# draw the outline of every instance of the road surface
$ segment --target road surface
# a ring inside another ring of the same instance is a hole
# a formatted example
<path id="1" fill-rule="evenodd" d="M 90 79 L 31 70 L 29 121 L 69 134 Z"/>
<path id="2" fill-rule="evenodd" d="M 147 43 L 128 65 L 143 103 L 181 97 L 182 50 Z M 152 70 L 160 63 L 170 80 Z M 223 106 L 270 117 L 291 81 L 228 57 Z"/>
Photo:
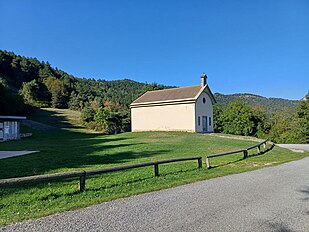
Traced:
<path id="1" fill-rule="evenodd" d="M 101 231 L 204 231 L 294 231 L 309 232 L 309 157 L 298 161 L 295 161 L 278 166 L 265 168 L 250 172 L 222 177 L 155 192 L 149 193 L 109 202 L 74 211 L 49 216 L 41 219 L 14 224 L 0 229 L 0 231 Z"/>
<path id="2" fill-rule="evenodd" d="M 8 158 L 18 156 L 30 154 L 40 152 L 38 151 L 31 151 L 25 150 L 23 151 L 0 151 L 0 159 Z"/>
<path id="3" fill-rule="evenodd" d="M 305 151 L 309 152 L 309 144 L 276 144 L 277 146 L 289 149 L 293 151 L 303 152 Z"/>

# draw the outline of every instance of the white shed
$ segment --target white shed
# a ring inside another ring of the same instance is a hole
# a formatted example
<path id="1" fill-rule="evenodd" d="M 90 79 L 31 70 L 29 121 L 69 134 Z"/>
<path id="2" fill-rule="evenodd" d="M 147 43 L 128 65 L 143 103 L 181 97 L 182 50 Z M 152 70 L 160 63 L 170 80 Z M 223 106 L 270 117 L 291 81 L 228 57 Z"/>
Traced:
<path id="1" fill-rule="evenodd" d="M 206 81 L 207 77 L 204 73 L 201 77 L 201 85 L 153 91 L 149 91 L 147 92 L 137 99 L 130 105 L 131 109 L 131 118 L 132 130 L 133 132 L 140 131 L 183 131 L 203 133 L 213 132 L 213 105 L 216 101 Z"/>
<path id="2" fill-rule="evenodd" d="M 25 120 L 26 118 L 27 117 L 15 116 L 0 116 L 0 140 L 12 140 L 19 139 L 20 137 L 20 120 Z"/>

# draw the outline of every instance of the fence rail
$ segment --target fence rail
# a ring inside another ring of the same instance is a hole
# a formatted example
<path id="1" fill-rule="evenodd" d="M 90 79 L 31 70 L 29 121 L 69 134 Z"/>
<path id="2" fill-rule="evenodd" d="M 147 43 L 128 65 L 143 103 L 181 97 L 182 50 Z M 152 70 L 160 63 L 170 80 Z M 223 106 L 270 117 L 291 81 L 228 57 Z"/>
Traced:
<path id="1" fill-rule="evenodd" d="M 154 166 L 154 176 L 159 177 L 159 165 L 162 164 L 194 160 L 198 160 L 198 168 L 202 168 L 202 157 L 189 157 L 172 159 L 141 163 L 137 164 L 132 164 L 128 165 L 105 168 L 93 170 L 79 171 L 41 175 L 23 177 L 15 178 L 4 179 L 0 179 L 0 187 L 3 186 L 21 184 L 47 181 L 60 180 L 79 177 L 80 179 L 80 191 L 85 191 L 86 187 L 86 176 L 88 176 L 119 171 L 150 166 Z M 261 151 L 261 146 L 264 145 L 264 152 L 266 152 L 267 145 L 269 140 L 268 139 L 256 145 L 254 145 L 245 149 L 228 152 L 217 154 L 210 155 L 206 156 L 206 162 L 207 168 L 210 168 L 210 158 L 213 158 L 221 156 L 229 155 L 237 153 L 244 153 L 244 158 L 248 158 L 248 151 L 252 149 L 257 148 L 259 154 Z"/>
<path id="2" fill-rule="evenodd" d="M 150 166 L 154 166 L 154 175 L 159 177 L 159 164 L 165 164 L 169 163 L 187 161 L 194 160 L 198 160 L 198 168 L 202 168 L 202 157 L 187 157 L 185 158 L 180 158 L 164 160 L 135 164 L 100 169 L 83 171 L 76 171 L 72 172 L 60 173 L 41 175 L 32 176 L 16 178 L 4 179 L 0 179 L 0 186 L 29 183 L 38 182 L 67 179 L 69 178 L 80 177 L 80 191 L 85 191 L 86 180 L 86 176 L 94 175 L 113 172 L 119 171 Z"/>
<path id="3" fill-rule="evenodd" d="M 244 149 L 228 152 L 227 152 L 216 154 L 206 156 L 206 164 L 208 169 L 211 168 L 210 162 L 210 158 L 212 158 L 216 157 L 229 155 L 237 153 L 244 153 L 244 159 L 248 158 L 248 151 L 253 149 L 256 148 L 257 148 L 258 154 L 262 153 L 261 152 L 261 145 L 263 145 L 264 149 L 264 153 L 266 150 L 267 144 L 269 141 L 269 139 L 266 139 L 260 143 Z"/>

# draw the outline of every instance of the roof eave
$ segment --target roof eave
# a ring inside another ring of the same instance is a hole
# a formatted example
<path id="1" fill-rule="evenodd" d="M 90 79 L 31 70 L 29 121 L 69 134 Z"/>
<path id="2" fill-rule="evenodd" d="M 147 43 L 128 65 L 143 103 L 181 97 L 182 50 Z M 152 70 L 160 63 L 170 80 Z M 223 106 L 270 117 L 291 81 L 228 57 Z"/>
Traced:
<path id="1" fill-rule="evenodd" d="M 130 107 L 133 108 L 147 106 L 164 105 L 165 105 L 182 104 L 180 103 L 184 104 L 195 103 L 196 101 L 196 99 L 194 98 L 188 98 L 186 99 L 176 99 L 172 100 L 158 101 L 148 102 L 134 103 L 134 102 L 130 104 Z"/>
<path id="2" fill-rule="evenodd" d="M 24 116 L 0 116 L 0 120 L 6 119 L 9 120 L 24 120 L 27 118 Z"/>
<path id="3" fill-rule="evenodd" d="M 208 93 L 210 98 L 211 98 L 212 104 L 213 104 L 217 103 L 216 99 L 215 99 L 213 94 L 210 89 L 208 84 L 207 84 L 202 88 L 201 89 L 195 97 L 196 100 L 200 95 L 203 91 L 204 93 L 206 88 L 207 89 L 206 93 Z"/>

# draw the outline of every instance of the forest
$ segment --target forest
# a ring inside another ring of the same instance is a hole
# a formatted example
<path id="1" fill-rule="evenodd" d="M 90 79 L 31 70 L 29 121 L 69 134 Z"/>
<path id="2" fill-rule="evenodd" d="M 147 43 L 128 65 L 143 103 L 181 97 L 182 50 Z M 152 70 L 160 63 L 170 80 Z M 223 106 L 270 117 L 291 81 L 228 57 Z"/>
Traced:
<path id="1" fill-rule="evenodd" d="M 65 108 L 81 111 L 81 121 L 88 128 L 111 134 L 130 131 L 130 114 L 129 105 L 136 98 L 147 91 L 174 87 L 161 85 L 156 83 L 149 84 L 136 82 L 128 79 L 111 81 L 82 78 L 75 77 L 57 68 L 53 68 L 48 62 L 40 61 L 35 58 L 28 58 L 11 52 L 0 50 L 0 103 L 1 115 L 29 115 L 37 109 L 42 107 Z M 231 95 L 215 94 L 218 103 L 214 107 L 215 132 L 255 136 L 261 138 L 267 137 L 278 143 L 309 143 L 309 94 L 301 101 L 292 101 L 281 99 L 269 99 L 250 94 L 237 94 Z"/>
<path id="2" fill-rule="evenodd" d="M 2 115 L 29 115 L 37 108 L 43 107 L 64 108 L 81 111 L 83 124 L 89 128 L 102 131 L 108 133 L 118 133 L 130 130 L 130 116 L 129 105 L 133 100 L 146 91 L 165 88 L 165 86 L 156 84 L 145 84 L 126 79 L 113 81 L 98 80 L 75 77 L 57 68 L 53 68 L 48 62 L 41 62 L 35 58 L 29 58 L 5 51 L 0 50 L 0 107 Z"/>

